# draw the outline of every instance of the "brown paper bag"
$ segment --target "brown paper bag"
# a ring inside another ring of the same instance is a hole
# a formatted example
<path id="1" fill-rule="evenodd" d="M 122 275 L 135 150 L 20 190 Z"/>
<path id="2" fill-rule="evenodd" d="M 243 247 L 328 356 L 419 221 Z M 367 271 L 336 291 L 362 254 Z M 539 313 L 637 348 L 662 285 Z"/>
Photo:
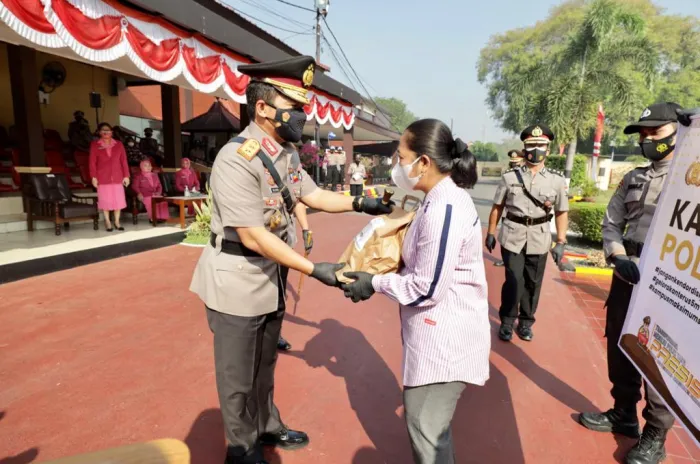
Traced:
<path id="1" fill-rule="evenodd" d="M 342 275 L 346 272 L 362 271 L 380 275 L 398 271 L 403 241 L 409 226 L 416 214 L 414 211 L 409 212 L 395 206 L 391 214 L 377 217 L 371 220 L 353 240 L 344 251 L 338 262 L 347 264 L 344 268 L 337 272 L 336 276 L 341 283 L 349 283 L 353 281 Z"/>

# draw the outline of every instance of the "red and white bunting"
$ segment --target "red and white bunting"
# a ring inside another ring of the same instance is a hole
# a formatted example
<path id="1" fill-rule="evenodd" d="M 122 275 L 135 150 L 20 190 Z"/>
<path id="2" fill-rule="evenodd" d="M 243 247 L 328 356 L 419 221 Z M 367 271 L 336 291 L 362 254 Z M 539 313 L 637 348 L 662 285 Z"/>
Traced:
<path id="1" fill-rule="evenodd" d="M 222 89 L 229 98 L 240 103 L 246 103 L 245 91 L 250 78 L 238 72 L 237 65 L 248 63 L 248 60 L 210 42 L 202 36 L 188 33 L 159 17 L 152 16 L 123 5 L 116 0 L 0 0 L 0 20 L 27 41 L 46 48 L 69 48 L 79 56 L 94 63 L 115 61 L 125 56 L 147 77 L 157 82 L 169 82 L 181 76 L 196 90 L 209 95 Z M 322 96 L 314 93 L 312 102 L 305 109 L 309 120 L 315 118 L 322 124 L 329 123 L 335 128 L 344 127 L 349 130 L 355 122 L 352 105 L 329 96 Z"/>

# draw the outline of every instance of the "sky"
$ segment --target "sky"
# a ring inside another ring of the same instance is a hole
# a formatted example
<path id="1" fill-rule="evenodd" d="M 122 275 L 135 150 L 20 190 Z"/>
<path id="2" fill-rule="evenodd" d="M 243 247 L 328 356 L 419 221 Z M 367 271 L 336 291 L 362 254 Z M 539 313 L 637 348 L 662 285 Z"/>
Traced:
<path id="1" fill-rule="evenodd" d="M 486 88 L 478 82 L 476 67 L 480 52 L 491 36 L 516 28 L 529 26 L 548 16 L 548 11 L 562 0 L 493 0 L 489 1 L 461 0 L 331 0 L 327 21 L 352 65 L 373 97 L 396 97 L 407 103 L 409 109 L 420 117 L 438 118 L 449 124 L 453 120 L 454 133 L 465 140 L 500 141 L 514 135 L 504 132 L 492 118 L 486 105 Z M 224 0 L 235 9 L 267 23 L 258 25 L 302 53 L 315 55 L 314 13 L 289 6 L 278 0 Z M 700 16 L 700 0 L 656 0 L 656 4 L 666 9 L 668 13 Z M 331 68 L 330 75 L 340 81 L 348 83 L 328 46 L 323 43 L 321 62 Z M 283 0 L 313 9 L 314 0 Z M 329 33 L 325 30 L 329 43 L 340 53 Z M 365 95 L 364 90 L 355 83 L 356 90 Z"/>

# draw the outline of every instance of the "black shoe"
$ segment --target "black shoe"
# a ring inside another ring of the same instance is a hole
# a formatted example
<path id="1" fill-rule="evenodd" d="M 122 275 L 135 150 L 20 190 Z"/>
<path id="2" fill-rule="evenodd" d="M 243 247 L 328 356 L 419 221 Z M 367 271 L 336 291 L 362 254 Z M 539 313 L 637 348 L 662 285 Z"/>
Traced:
<path id="1" fill-rule="evenodd" d="M 531 327 L 530 327 L 519 325 L 516 331 L 517 334 L 519 338 L 525 341 L 532 341 L 534 335 L 532 330 Z"/>
<path id="2" fill-rule="evenodd" d="M 299 449 L 305 447 L 309 442 L 308 436 L 305 432 L 284 429 L 277 433 L 270 433 L 262 434 L 259 440 L 262 445 L 267 446 L 275 446 L 287 450 Z"/>
<path id="3" fill-rule="evenodd" d="M 227 457 L 224 462 L 224 464 L 243 464 L 242 458 L 236 457 Z M 256 461 L 255 464 L 269 464 L 268 461 L 264 460 L 259 460 L 261 461 Z"/>
<path id="4" fill-rule="evenodd" d="M 642 435 L 638 443 L 630 450 L 625 459 L 625 464 L 657 464 L 661 462 L 666 458 L 665 443 L 667 431 L 647 424 L 645 424 Z"/>
<path id="5" fill-rule="evenodd" d="M 115 228 L 119 231 L 123 231 L 125 230 L 124 227 L 120 226 L 118 226 Z"/>
<path id="6" fill-rule="evenodd" d="M 107 233 L 108 232 L 112 232 L 113 230 L 113 228 L 109 227 L 111 228 L 106 228 Z"/>
<path id="7" fill-rule="evenodd" d="M 618 433 L 633 438 L 637 438 L 640 436 L 638 419 L 635 410 L 611 409 L 602 413 L 580 413 L 579 418 L 579 422 L 585 427 L 593 431 Z"/>
<path id="8" fill-rule="evenodd" d="M 498 337 L 503 341 L 509 342 L 512 340 L 513 334 L 513 330 L 511 326 L 509 326 L 502 324 L 499 330 Z"/>
<path id="9" fill-rule="evenodd" d="M 283 351 L 287 351 L 291 350 L 292 346 L 291 344 L 282 337 L 280 336 L 279 341 L 278 339 L 277 349 Z"/>

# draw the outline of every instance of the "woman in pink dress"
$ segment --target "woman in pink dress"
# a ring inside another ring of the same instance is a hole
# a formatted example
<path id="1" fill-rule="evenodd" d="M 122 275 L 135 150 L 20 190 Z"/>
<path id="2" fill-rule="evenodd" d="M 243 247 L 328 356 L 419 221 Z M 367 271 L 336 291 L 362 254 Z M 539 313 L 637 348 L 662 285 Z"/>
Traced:
<path id="1" fill-rule="evenodd" d="M 191 162 L 189 158 L 183 158 L 181 161 L 181 169 L 175 174 L 175 189 L 180 193 L 184 194 L 185 188 L 187 188 L 190 192 L 194 191 L 198 192 L 200 189 L 200 185 L 198 173 L 193 169 L 191 167 Z M 194 209 L 192 205 L 188 205 L 188 214 L 194 214 Z"/>
<path id="2" fill-rule="evenodd" d="M 99 140 L 92 142 L 90 146 L 89 167 L 92 184 L 97 190 L 98 200 L 98 208 L 103 210 L 106 230 L 110 233 L 113 229 L 110 217 L 110 211 L 114 211 L 114 225 L 119 232 L 124 230 L 120 223 L 120 211 L 126 207 L 126 201 L 124 187 L 129 186 L 129 171 L 125 149 L 122 143 L 112 138 L 112 128 L 110 124 L 104 122 L 98 125 Z"/>
<path id="3" fill-rule="evenodd" d="M 162 195 L 162 185 L 156 173 L 152 172 L 152 163 L 148 160 L 141 160 L 140 167 L 141 172 L 134 178 L 132 188 L 137 194 L 139 199 L 144 205 L 148 213 L 149 221 L 153 221 L 152 206 L 152 197 L 158 197 Z M 165 220 L 169 217 L 169 213 L 167 203 L 163 202 L 159 202 L 156 206 L 156 220 Z"/>

